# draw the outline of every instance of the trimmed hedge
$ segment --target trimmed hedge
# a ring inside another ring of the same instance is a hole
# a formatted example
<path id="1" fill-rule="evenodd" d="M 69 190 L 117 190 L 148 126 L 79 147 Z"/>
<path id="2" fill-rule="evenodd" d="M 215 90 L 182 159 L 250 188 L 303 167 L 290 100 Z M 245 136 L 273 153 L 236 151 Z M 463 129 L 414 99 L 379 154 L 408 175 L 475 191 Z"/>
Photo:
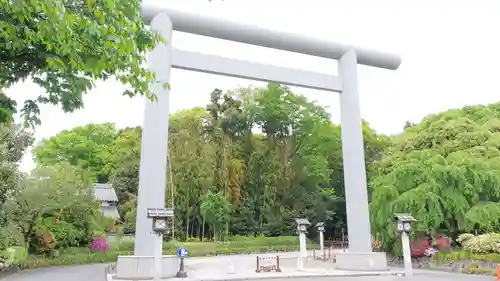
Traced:
<path id="1" fill-rule="evenodd" d="M 215 242 L 180 242 L 175 240 L 163 243 L 163 250 L 176 250 L 180 247 L 184 247 L 190 250 L 190 249 L 197 250 L 202 249 L 205 251 L 209 249 L 213 251 L 217 248 L 226 248 L 230 249 L 235 248 L 262 247 L 272 247 L 277 246 L 282 247 L 289 246 L 298 248 L 298 237 L 296 236 L 263 237 L 256 237 L 235 236 L 228 238 L 228 241 Z M 124 241 L 122 242 L 110 243 L 109 250 L 114 249 L 118 251 L 133 251 L 134 247 L 134 241 Z M 315 245 L 311 240 L 307 240 L 308 248 Z"/>
<path id="2" fill-rule="evenodd" d="M 281 252 L 298 251 L 298 237 L 258 237 L 254 239 L 240 240 L 236 240 L 218 243 L 209 242 L 201 243 L 182 243 L 175 241 L 165 242 L 163 248 L 163 254 L 168 255 L 176 255 L 179 247 L 184 247 L 188 249 L 189 256 L 193 257 L 238 254 L 250 254 L 272 252 Z M 111 262 L 115 262 L 120 255 L 133 255 L 133 242 L 128 241 L 120 243 L 110 243 L 108 253 L 92 253 L 86 248 L 74 248 L 60 249 L 58 257 L 53 257 L 37 256 L 31 255 L 23 262 L 19 266 L 24 269 L 29 268 L 36 268 L 54 266 L 85 264 Z M 318 249 L 320 245 L 316 245 L 309 241 L 308 249 Z"/>
<path id="3" fill-rule="evenodd" d="M 500 254 L 494 253 L 490 253 L 486 254 L 482 253 L 477 253 L 469 251 L 463 250 L 458 251 L 444 252 L 439 252 L 433 257 L 433 261 L 437 264 L 443 264 L 457 262 L 471 261 L 471 263 L 464 266 L 461 272 L 466 274 L 487 275 L 491 274 L 495 276 L 497 273 L 497 268 L 493 268 L 486 266 L 482 266 L 481 262 L 496 264 L 500 263 Z"/>
<path id="4" fill-rule="evenodd" d="M 434 261 L 438 263 L 443 263 L 455 261 L 462 261 L 466 260 L 479 261 L 484 261 L 496 263 L 500 263 L 500 254 L 492 253 L 487 254 L 470 252 L 471 251 L 459 250 L 460 251 L 442 252 L 438 252 L 433 258 Z"/>

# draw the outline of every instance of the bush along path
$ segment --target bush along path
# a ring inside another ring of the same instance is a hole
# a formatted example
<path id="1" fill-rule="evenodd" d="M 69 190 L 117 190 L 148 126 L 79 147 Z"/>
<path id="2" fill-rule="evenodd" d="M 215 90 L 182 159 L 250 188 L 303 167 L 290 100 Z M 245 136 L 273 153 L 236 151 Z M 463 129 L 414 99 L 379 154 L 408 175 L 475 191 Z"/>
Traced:
<path id="1" fill-rule="evenodd" d="M 415 239 L 412 244 L 413 266 L 415 268 L 430 269 L 455 272 L 478 275 L 497 275 L 498 267 L 500 263 L 500 234 L 496 233 L 488 233 L 476 236 L 472 234 L 465 233 L 460 235 L 456 241 L 461 247 L 452 249 L 448 244 L 444 247 L 430 246 L 425 239 Z M 403 262 L 402 257 L 388 258 L 391 266 L 403 267 Z"/>
<path id="2" fill-rule="evenodd" d="M 298 238 L 292 236 L 288 237 L 265 237 L 258 239 L 249 239 L 241 241 L 233 241 L 216 243 L 210 242 L 182 243 L 175 241 L 165 242 L 163 248 L 163 255 L 176 255 L 179 247 L 183 247 L 187 248 L 191 257 L 243 254 L 250 254 L 274 252 L 287 252 L 298 251 Z M 43 255 L 28 255 L 26 259 L 19 263 L 19 268 L 24 269 L 68 265 L 115 262 L 118 256 L 125 255 L 133 255 L 133 242 L 115 243 L 108 245 L 102 241 L 96 242 L 96 238 L 89 248 L 70 248 L 58 250 L 57 254 Z M 308 249 L 319 249 L 319 245 L 313 243 L 308 240 Z"/>

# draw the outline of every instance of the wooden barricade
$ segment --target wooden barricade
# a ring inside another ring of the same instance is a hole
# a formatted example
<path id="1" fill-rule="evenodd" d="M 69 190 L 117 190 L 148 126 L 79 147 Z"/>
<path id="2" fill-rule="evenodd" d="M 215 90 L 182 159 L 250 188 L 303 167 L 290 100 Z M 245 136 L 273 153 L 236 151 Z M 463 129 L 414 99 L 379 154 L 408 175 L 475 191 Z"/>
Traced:
<path id="1" fill-rule="evenodd" d="M 330 247 L 328 248 L 323 250 L 323 253 L 321 253 L 321 250 L 317 250 L 313 249 L 313 259 L 315 260 L 319 260 L 326 261 L 331 259 L 331 249 Z"/>
<path id="2" fill-rule="evenodd" d="M 341 249 L 345 251 L 348 247 L 348 241 L 347 239 L 341 240 L 343 239 L 334 239 L 332 238 L 324 241 L 324 246 L 329 248 L 336 249 Z"/>
<path id="3" fill-rule="evenodd" d="M 264 272 L 269 272 L 274 270 L 276 272 L 281 272 L 279 258 L 279 256 L 265 257 L 261 257 L 257 256 L 256 259 L 256 271 L 257 273 Z"/>
<path id="4" fill-rule="evenodd" d="M 107 266 L 106 265 L 105 272 L 105 278 L 107 279 L 109 274 L 116 274 L 116 264 L 111 264 Z"/>

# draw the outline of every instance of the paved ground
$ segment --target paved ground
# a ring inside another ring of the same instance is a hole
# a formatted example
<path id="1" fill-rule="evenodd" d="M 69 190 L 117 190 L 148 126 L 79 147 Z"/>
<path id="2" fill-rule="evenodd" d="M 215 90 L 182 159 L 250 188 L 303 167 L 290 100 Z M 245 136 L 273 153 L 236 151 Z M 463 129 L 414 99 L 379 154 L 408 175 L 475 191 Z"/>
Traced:
<path id="1" fill-rule="evenodd" d="M 411 281 L 474 281 L 491 281 L 495 279 L 493 277 L 473 276 L 448 274 L 444 275 L 439 274 L 427 275 L 423 275 L 419 274 L 410 278 L 393 276 L 367 277 L 329 277 L 321 278 L 315 277 L 313 281 Z M 272 281 L 311 281 L 311 278 L 295 278 L 293 279 L 272 279 Z M 261 278 L 261 281 L 271 281 L 270 279 L 266 280 Z"/>
<path id="2" fill-rule="evenodd" d="M 104 281 L 104 271 L 105 265 L 100 264 L 96 265 L 91 265 L 77 266 L 58 268 L 51 268 L 23 271 L 18 274 L 10 276 L 2 281 Z M 314 281 L 402 281 L 477 281 L 491 281 L 496 279 L 491 276 L 476 276 L 428 271 L 415 271 L 415 275 L 411 278 L 392 276 L 366 277 L 315 277 Z M 262 281 L 311 281 L 311 277 L 306 278 L 291 278 L 275 279 L 259 279 Z"/>
<path id="3" fill-rule="evenodd" d="M 104 272 L 106 265 L 102 264 L 97 264 L 93 265 L 87 265 L 66 267 L 54 268 L 48 268 L 29 270 L 22 271 L 16 274 L 12 275 L 0 280 L 5 281 L 104 281 L 106 280 Z"/>
<path id="4" fill-rule="evenodd" d="M 219 277 L 223 275 L 228 279 L 240 276 L 255 276 L 254 269 L 254 259 L 251 254 L 244 256 L 192 258 L 187 260 L 186 265 L 186 270 L 188 274 L 188 279 L 196 279 L 202 277 L 212 279 L 208 276 L 215 276 Z M 294 260 L 290 260 L 290 270 L 284 270 L 285 275 L 283 279 L 279 279 L 271 278 L 272 274 L 268 275 L 270 278 L 265 277 L 261 275 L 259 280 L 288 281 L 311 281 L 311 279 L 322 281 L 430 281 L 491 281 L 496 279 L 491 276 L 474 276 L 436 271 L 418 270 L 414 270 L 415 275 L 412 277 L 385 276 L 343 277 L 339 276 L 333 277 L 321 277 L 317 276 L 286 278 L 286 272 L 291 272 L 292 268 L 295 264 Z M 94 265 L 88 265 L 30 270 L 22 271 L 16 274 L 0 280 L 3 281 L 105 281 L 106 279 L 104 271 L 107 264 L 96 264 Z M 221 267 L 226 271 L 227 265 L 230 261 L 236 264 L 233 275 L 226 275 L 221 271 Z M 297 253 L 282 253 L 284 267 L 288 264 L 286 256 L 293 256 Z M 326 263 L 320 262 L 320 264 L 326 265 Z M 171 279 L 180 281 L 183 279 Z M 218 271 L 213 270 L 219 268 Z M 226 266 L 221 266 L 224 263 Z"/>

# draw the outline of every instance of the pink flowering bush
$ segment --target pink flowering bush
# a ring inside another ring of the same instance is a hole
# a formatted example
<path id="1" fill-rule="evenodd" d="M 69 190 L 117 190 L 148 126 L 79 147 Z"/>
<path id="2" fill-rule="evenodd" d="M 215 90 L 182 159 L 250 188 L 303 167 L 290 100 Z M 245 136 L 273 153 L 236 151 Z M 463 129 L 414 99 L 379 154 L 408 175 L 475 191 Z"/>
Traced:
<path id="1" fill-rule="evenodd" d="M 108 251 L 108 244 L 105 237 L 101 236 L 97 236 L 95 237 L 94 237 L 90 246 L 90 251 L 94 253 L 97 252 L 107 253 Z"/>
<path id="2" fill-rule="evenodd" d="M 439 251 L 434 248 L 430 247 L 431 248 L 427 248 L 424 252 L 424 255 L 428 257 L 431 257 L 435 255 L 435 254 Z"/>
<path id="3" fill-rule="evenodd" d="M 424 237 L 420 237 L 413 240 L 411 244 L 411 255 L 414 257 L 420 257 L 425 255 L 425 251 L 429 248 L 431 248 L 431 244 L 429 242 L 429 237 L 425 236 Z"/>

